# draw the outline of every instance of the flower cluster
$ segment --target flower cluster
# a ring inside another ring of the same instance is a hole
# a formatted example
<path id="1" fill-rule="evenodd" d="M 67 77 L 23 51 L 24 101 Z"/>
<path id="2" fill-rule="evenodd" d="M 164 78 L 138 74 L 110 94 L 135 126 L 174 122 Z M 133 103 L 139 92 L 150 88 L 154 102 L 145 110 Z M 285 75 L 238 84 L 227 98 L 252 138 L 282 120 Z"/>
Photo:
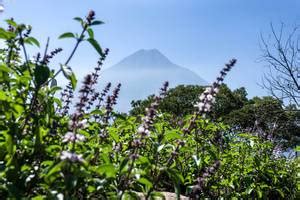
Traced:
<path id="1" fill-rule="evenodd" d="M 113 106 L 116 105 L 118 96 L 119 96 L 120 88 L 121 88 L 121 84 L 119 83 L 114 90 L 113 89 L 112 95 L 107 96 L 105 107 L 105 115 L 103 121 L 104 124 L 107 124 L 109 120 L 111 112 L 113 111 Z"/>
<path id="2" fill-rule="evenodd" d="M 283 151 L 281 146 L 277 144 L 273 149 L 272 152 L 275 158 L 279 158 L 283 155 L 282 154 Z"/>
<path id="3" fill-rule="evenodd" d="M 72 162 L 83 162 L 83 160 L 82 155 L 77 155 L 74 151 L 75 144 L 76 142 L 80 142 L 85 140 L 85 137 L 82 135 L 77 133 L 78 129 L 80 129 L 85 128 L 87 123 L 87 119 L 85 119 L 81 120 L 81 119 L 83 115 L 83 108 L 85 104 L 87 101 L 87 95 L 89 91 L 90 85 L 90 80 L 91 76 L 88 75 L 84 80 L 84 84 L 81 90 L 82 95 L 80 99 L 80 102 L 76 105 L 77 107 L 77 111 L 72 115 L 68 125 L 69 132 L 66 133 L 63 138 L 62 142 L 67 143 L 71 143 L 73 147 L 74 148 L 70 151 L 63 151 L 60 157 L 62 161 L 63 160 L 68 160 Z"/>
<path id="4" fill-rule="evenodd" d="M 117 99 L 118 99 L 121 86 L 121 83 L 118 83 L 118 84 L 115 89 L 114 89 L 112 94 L 111 97 L 111 103 L 112 105 L 116 105 L 117 103 Z"/>
<path id="5" fill-rule="evenodd" d="M 91 90 L 93 85 L 93 81 L 92 76 L 91 74 L 87 74 L 89 75 L 85 76 L 82 87 L 81 88 L 79 91 L 80 94 L 79 101 L 76 105 L 76 112 L 81 115 L 84 113 L 84 109 L 89 100 L 89 94 Z"/>
<path id="6" fill-rule="evenodd" d="M 85 128 L 87 123 L 87 120 L 85 119 L 80 121 L 77 114 L 76 113 L 72 115 L 72 118 L 69 123 L 69 129 L 70 131 L 65 134 L 63 138 L 62 142 L 66 143 L 70 143 L 73 144 L 73 149 L 76 142 L 81 142 L 85 141 L 85 136 L 80 134 L 78 134 L 76 133 L 78 129 Z M 63 151 L 60 157 L 62 161 L 67 159 L 72 162 L 80 161 L 81 163 L 83 160 L 82 155 L 78 155 L 75 153 L 74 153 L 72 149 L 72 152 L 68 151 Z"/>
<path id="7" fill-rule="evenodd" d="M 67 151 L 63 151 L 61 154 L 60 159 L 63 160 L 68 160 L 72 162 L 84 162 L 84 158 L 83 160 L 82 155 L 78 155 L 75 153 L 74 153 Z"/>
<path id="8" fill-rule="evenodd" d="M 153 125 L 155 117 L 156 117 L 157 113 L 158 106 L 162 99 L 163 98 L 165 97 L 169 83 L 167 82 L 165 82 L 160 90 L 159 96 L 154 97 L 154 102 L 153 102 L 149 105 L 151 106 L 145 109 L 146 113 L 145 117 L 142 118 L 142 124 L 138 127 L 137 132 L 143 138 L 149 135 L 150 133 L 150 127 Z"/>
<path id="9" fill-rule="evenodd" d="M 129 159 L 131 160 L 131 163 L 127 171 L 127 175 L 121 177 L 119 186 L 123 188 L 123 190 L 129 186 L 130 180 L 130 174 L 133 169 L 134 165 L 134 163 L 139 157 L 139 152 L 138 152 L 144 144 L 145 140 L 146 137 L 150 135 L 150 130 L 152 126 L 157 115 L 158 106 L 161 101 L 165 96 L 166 95 L 169 84 L 168 82 L 165 82 L 160 90 L 159 96 L 156 96 L 153 101 L 147 109 L 146 107 L 146 113 L 145 117 L 142 118 L 142 122 L 140 126 L 137 129 L 136 137 L 135 137 L 131 143 L 132 149 L 132 150 L 129 155 Z"/>
<path id="10" fill-rule="evenodd" d="M 97 65 L 94 69 L 94 72 L 90 75 L 92 75 L 92 82 L 91 84 L 92 86 L 97 85 L 99 76 L 100 76 L 99 73 L 103 64 L 103 62 L 106 58 L 109 52 L 109 50 L 110 49 L 106 48 L 103 54 L 97 63 Z M 90 93 L 91 97 L 89 98 L 88 105 L 86 107 L 87 111 L 88 110 L 92 107 L 94 103 L 99 97 L 100 93 L 96 91 L 94 87 L 91 87 L 90 89 Z"/>
<path id="11" fill-rule="evenodd" d="M 76 134 L 72 132 L 67 132 L 64 136 L 63 138 L 63 142 L 74 142 L 81 141 L 79 142 L 85 141 L 85 136 L 84 136 L 80 134 Z"/>
<path id="12" fill-rule="evenodd" d="M 224 79 L 227 74 L 232 68 L 235 64 L 236 63 L 236 59 L 233 59 L 228 62 L 230 63 L 225 64 L 225 67 L 221 70 L 220 75 L 217 79 L 212 85 L 212 86 L 207 87 L 203 93 L 199 96 L 199 100 L 201 100 L 194 106 L 198 108 L 198 112 L 203 115 L 211 111 L 212 105 L 215 101 L 215 98 Z"/>
<path id="13" fill-rule="evenodd" d="M 155 117 L 157 116 L 157 112 L 158 106 L 162 99 L 165 97 L 169 84 L 168 82 L 165 82 L 160 90 L 159 96 L 156 96 L 153 101 L 147 109 L 146 107 L 146 113 L 145 117 L 142 118 L 142 122 L 141 124 L 137 129 L 137 133 L 139 137 L 133 140 L 132 145 L 132 146 L 137 148 L 142 146 L 143 144 L 142 140 L 146 138 L 146 137 L 150 135 L 150 130 L 154 122 Z"/>
<path id="14" fill-rule="evenodd" d="M 72 100 L 74 96 L 73 94 L 73 90 L 70 82 L 63 91 L 62 93 L 61 91 L 61 97 L 62 101 L 64 104 L 61 111 L 59 112 L 63 115 L 67 115 L 69 112 L 71 101 Z"/>
<path id="15" fill-rule="evenodd" d="M 50 54 L 45 54 L 43 60 L 42 59 L 41 64 L 45 65 L 49 63 L 50 59 L 51 59 L 56 55 L 62 51 L 62 48 L 56 48 L 56 49 L 50 52 Z"/>
<path id="16" fill-rule="evenodd" d="M 208 178 L 214 175 L 219 168 L 220 168 L 221 164 L 222 163 L 218 160 L 216 160 L 212 166 L 204 169 L 202 173 L 202 175 L 197 178 L 197 183 L 193 188 L 192 192 L 191 193 L 191 197 L 197 199 L 201 198 L 200 197 L 200 195 L 203 191 L 205 187 L 205 183 Z"/>
<path id="17" fill-rule="evenodd" d="M 109 51 L 107 48 L 104 52 L 104 54 L 100 59 L 98 62 L 97 68 L 96 66 L 94 69 L 96 71 L 91 74 L 88 74 L 84 79 L 82 88 L 79 90 L 80 96 L 80 102 L 76 104 L 77 111 L 78 113 L 82 113 L 84 112 L 84 108 L 88 109 L 86 110 L 90 109 L 94 102 L 97 98 L 99 95 L 99 93 L 95 92 L 95 88 L 94 87 L 97 83 L 97 81 L 99 77 L 99 72 L 101 69 L 102 64 L 106 57 Z"/>
<path id="18" fill-rule="evenodd" d="M 90 25 L 95 18 L 95 12 L 92 10 L 90 10 L 87 17 L 86 18 L 88 25 Z"/>
<path id="19" fill-rule="evenodd" d="M 105 96 L 106 96 L 110 89 L 112 84 L 109 82 L 105 87 L 98 97 L 97 96 L 98 102 L 96 106 L 96 109 L 100 109 L 101 105 L 101 104 L 103 101 Z"/>
<path id="20" fill-rule="evenodd" d="M 75 114 L 72 117 L 72 118 L 69 123 L 69 129 L 72 130 L 85 128 L 87 124 L 88 120 L 86 119 L 80 121 L 77 117 L 79 116 Z"/>

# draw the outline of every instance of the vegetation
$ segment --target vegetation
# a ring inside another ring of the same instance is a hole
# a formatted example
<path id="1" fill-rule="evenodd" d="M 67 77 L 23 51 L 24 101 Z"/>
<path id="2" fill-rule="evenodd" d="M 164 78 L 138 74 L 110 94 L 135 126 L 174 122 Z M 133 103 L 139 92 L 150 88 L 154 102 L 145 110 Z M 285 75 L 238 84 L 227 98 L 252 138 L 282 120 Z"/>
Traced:
<path id="1" fill-rule="evenodd" d="M 266 140 L 272 140 L 276 145 L 280 145 L 283 151 L 284 150 L 291 147 L 295 147 L 299 141 L 298 133 L 300 128 L 297 123 L 299 119 L 299 111 L 292 105 L 288 106 L 284 106 L 282 102 L 272 97 L 255 97 L 251 99 L 248 99 L 246 90 L 242 87 L 232 91 L 224 84 L 220 86 L 220 90 L 216 97 L 216 101 L 213 106 L 212 111 L 208 114 L 213 121 L 221 121 L 230 126 L 230 129 L 237 132 L 248 132 L 257 135 Z M 180 123 L 182 117 L 194 113 L 194 104 L 199 99 L 198 94 L 204 92 L 205 86 L 181 85 L 168 91 L 166 96 L 159 105 L 159 109 L 163 112 L 172 115 L 172 123 Z M 155 95 L 150 95 L 147 99 L 135 101 L 132 102 L 132 109 L 129 113 L 134 116 L 138 114 L 145 114 L 145 108 L 150 105 Z"/>
<path id="2" fill-rule="evenodd" d="M 277 153 L 277 144 L 258 135 L 237 130 L 222 122 L 214 120 L 214 112 L 229 114 L 227 110 L 243 109 L 245 90 L 236 90 L 237 102 L 226 108 L 227 102 L 217 111 L 212 111 L 212 106 L 219 91 L 224 78 L 236 62 L 235 58 L 225 65 L 215 83 L 193 95 L 200 97 L 194 103 L 196 109 L 180 112 L 179 108 L 173 113 L 167 112 L 160 108 L 168 97 L 168 82 L 164 84 L 158 96 L 153 97 L 153 101 L 148 104 L 144 114 L 121 115 L 113 111 L 121 85 L 117 85 L 110 94 L 111 83 L 100 92 L 95 89 L 98 80 L 100 68 L 108 53 L 107 49 L 103 50 L 94 37 L 93 26 L 104 23 L 94 19 L 95 13 L 91 10 L 85 19 L 75 18 L 82 26 L 81 34 L 63 33 L 60 38 L 75 38 L 75 46 L 67 59 L 56 72 L 50 68 L 51 58 L 63 50 L 58 48 L 49 53 L 47 44 L 44 54 L 38 53 L 34 59 L 28 58 L 27 45 L 39 46 L 39 42 L 31 35 L 31 27 L 7 19 L 8 29 L 0 28 L 0 38 L 6 43 L 0 52 L 0 197 L 5 198 L 18 199 L 22 198 L 43 199 L 138 199 L 142 192 L 147 199 L 162 196 L 161 191 L 175 192 L 177 196 L 181 194 L 198 200 L 202 197 L 293 199 L 297 196 L 297 170 L 298 158 L 288 158 Z M 87 40 L 99 54 L 100 58 L 93 72 L 86 76 L 79 90 L 79 99 L 74 98 L 74 93 L 77 83 L 76 76 L 68 65 L 80 44 Z M 65 89 L 57 86 L 55 78 L 61 73 L 71 82 Z M 180 117 L 180 123 L 174 122 L 174 114 Z M 183 108 L 190 106 L 181 102 Z M 69 111 L 74 104 L 74 112 Z M 62 90 L 60 99 L 57 95 Z"/>

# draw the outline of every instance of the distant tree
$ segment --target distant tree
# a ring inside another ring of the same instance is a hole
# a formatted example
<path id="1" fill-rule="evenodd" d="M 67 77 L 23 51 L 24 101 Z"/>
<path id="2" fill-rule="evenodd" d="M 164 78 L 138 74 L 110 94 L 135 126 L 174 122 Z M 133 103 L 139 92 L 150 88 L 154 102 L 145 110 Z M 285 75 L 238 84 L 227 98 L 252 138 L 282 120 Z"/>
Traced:
<path id="1" fill-rule="evenodd" d="M 272 96 L 289 104 L 295 104 L 299 109 L 300 103 L 300 61 L 300 49 L 299 38 L 300 34 L 299 27 L 295 27 L 290 33 L 286 34 L 284 25 L 282 24 L 278 32 L 271 24 L 271 33 L 269 37 L 261 37 L 262 45 L 261 44 L 262 54 L 262 61 L 266 62 L 269 68 L 269 72 L 264 75 L 263 82 L 263 87 L 269 91 Z"/>
<path id="2" fill-rule="evenodd" d="M 247 91 L 242 87 L 232 91 L 224 83 L 221 87 L 209 117 L 217 121 L 222 121 L 229 125 L 232 129 L 245 132 L 251 132 L 275 143 L 280 144 L 282 148 L 293 146 L 296 144 L 299 138 L 297 136 L 300 131 L 300 127 L 297 120 L 300 118 L 300 112 L 295 112 L 295 106 L 283 107 L 282 101 L 270 96 L 261 98 L 257 97 L 250 99 L 247 98 Z M 204 86 L 197 86 L 189 85 L 187 86 L 181 85 L 169 90 L 166 97 L 160 104 L 159 108 L 162 112 L 171 114 L 175 124 L 179 122 L 183 117 L 194 112 L 194 104 L 198 99 L 200 93 L 204 90 Z M 137 115 L 145 113 L 145 109 L 152 102 L 154 95 L 150 95 L 147 99 L 135 101 L 132 102 L 132 110 L 130 111 L 130 115 Z"/>
<path id="3" fill-rule="evenodd" d="M 211 117 L 216 120 L 219 118 L 223 118 L 225 117 L 234 110 L 236 110 L 242 108 L 248 101 L 247 97 L 247 93 L 244 87 L 239 88 L 233 91 L 228 88 L 227 85 L 222 85 L 218 94 L 216 98 L 216 101 L 213 107 L 212 114 L 211 112 Z"/>
<path id="4" fill-rule="evenodd" d="M 194 103 L 198 100 L 199 94 L 203 92 L 204 91 L 204 87 L 203 86 L 191 85 L 183 86 L 185 85 L 180 85 L 174 88 L 173 88 L 168 91 L 167 95 L 160 105 L 160 109 L 162 112 L 166 112 L 178 117 L 180 117 L 184 116 L 188 114 L 192 114 L 195 109 L 194 108 Z M 145 108 L 149 106 L 153 99 L 154 95 L 150 95 L 147 99 L 143 100 L 131 101 L 132 109 L 130 112 L 131 115 L 144 114 L 145 112 Z"/>
<path id="5" fill-rule="evenodd" d="M 227 115 L 224 119 L 224 122 L 230 125 L 233 129 L 237 129 L 241 131 L 250 132 L 260 136 L 265 139 L 270 140 L 284 148 L 288 147 L 293 146 L 298 142 L 299 138 L 300 127 L 297 120 L 300 116 L 300 112 L 295 112 L 293 107 L 284 108 L 282 102 L 272 97 L 255 97 L 250 100 L 240 109 L 234 110 Z"/>
<path id="6" fill-rule="evenodd" d="M 171 114 L 175 117 L 179 117 L 180 118 L 188 114 L 192 114 L 195 110 L 194 105 L 197 100 L 198 102 L 199 95 L 204 91 L 205 87 L 196 85 L 180 85 L 176 87 L 169 90 L 166 97 L 161 103 L 159 108 L 163 112 Z M 248 101 L 247 97 L 247 93 L 244 87 L 232 91 L 224 84 L 220 87 L 220 91 L 217 96 L 211 116 L 212 118 L 217 119 L 224 116 L 232 111 L 240 108 Z M 150 95 L 146 100 L 131 101 L 132 109 L 130 112 L 131 115 L 141 114 L 145 113 L 145 109 L 151 102 L 154 96 L 155 95 Z"/>

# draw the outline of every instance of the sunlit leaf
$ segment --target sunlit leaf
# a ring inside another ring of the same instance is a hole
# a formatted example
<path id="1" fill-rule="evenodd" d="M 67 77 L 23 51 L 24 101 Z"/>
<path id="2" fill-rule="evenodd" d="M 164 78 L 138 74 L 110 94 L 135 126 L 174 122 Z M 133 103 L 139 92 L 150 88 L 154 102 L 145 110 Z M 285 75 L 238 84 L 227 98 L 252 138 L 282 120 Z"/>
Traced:
<path id="1" fill-rule="evenodd" d="M 75 38 L 75 35 L 74 34 L 70 32 L 65 32 L 67 33 L 63 33 L 63 34 L 59 36 L 59 39 L 68 38 Z"/>
<path id="2" fill-rule="evenodd" d="M 92 29 L 90 28 L 88 28 L 87 31 L 90 38 L 94 38 L 94 33 Z"/>
<path id="3" fill-rule="evenodd" d="M 104 57 L 105 56 L 102 50 L 102 49 L 99 44 L 96 40 L 92 38 L 88 38 L 87 41 L 91 44 L 101 57 Z"/>
<path id="4" fill-rule="evenodd" d="M 7 72 L 7 73 L 11 71 L 10 67 L 9 69 L 5 64 L 0 64 L 0 71 Z"/>
<path id="5" fill-rule="evenodd" d="M 10 19 L 5 20 L 7 23 L 8 24 L 11 26 L 16 28 L 17 27 L 17 23 L 14 21 Z"/>
<path id="6" fill-rule="evenodd" d="M 40 47 L 40 45 L 38 41 L 38 40 L 33 37 L 28 37 L 24 39 L 24 42 L 31 45 L 36 45 L 34 46 Z"/>
<path id="7" fill-rule="evenodd" d="M 77 80 L 75 75 L 71 68 L 71 67 L 64 65 L 61 64 L 61 68 L 64 75 L 68 80 L 70 80 L 73 90 L 75 90 L 77 84 Z"/>
<path id="8" fill-rule="evenodd" d="M 142 177 L 143 178 L 139 178 L 137 181 L 142 184 L 149 188 L 152 188 L 153 186 L 153 184 L 151 183 L 152 182 L 147 179 Z"/>
<path id="9" fill-rule="evenodd" d="M 105 23 L 102 21 L 96 20 L 94 21 L 89 25 L 91 26 L 96 25 L 100 25 Z"/>
<path id="10" fill-rule="evenodd" d="M 104 174 L 108 177 L 115 177 L 116 173 L 115 167 L 111 164 L 106 164 L 99 166 L 97 170 L 99 172 L 97 173 Z"/>
<path id="11" fill-rule="evenodd" d="M 72 18 L 75 20 L 82 23 L 83 21 L 83 19 L 79 17 L 74 17 L 76 18 Z"/>

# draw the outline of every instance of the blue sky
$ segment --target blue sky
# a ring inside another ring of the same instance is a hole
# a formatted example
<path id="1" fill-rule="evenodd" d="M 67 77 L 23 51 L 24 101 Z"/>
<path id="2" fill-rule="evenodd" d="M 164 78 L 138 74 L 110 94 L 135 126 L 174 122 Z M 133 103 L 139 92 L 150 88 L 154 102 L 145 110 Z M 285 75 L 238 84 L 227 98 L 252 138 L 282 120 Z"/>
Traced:
<path id="1" fill-rule="evenodd" d="M 249 1 L 237 0 L 87 0 L 83 1 L 75 0 L 45 0 L 41 1 L 35 0 L 4 0 L 5 12 L 0 14 L 1 26 L 5 18 L 14 17 L 17 21 L 33 25 L 33 34 L 44 43 L 49 35 L 51 39 L 51 48 L 64 47 L 64 52 L 57 59 L 63 61 L 67 56 L 74 43 L 70 40 L 57 40 L 57 36 L 66 31 L 80 32 L 80 28 L 72 18 L 76 16 L 85 16 L 90 9 L 96 10 L 97 18 L 103 20 L 106 24 L 95 28 L 96 37 L 102 46 L 110 48 L 111 52 L 104 67 L 109 67 L 128 55 L 140 49 L 146 49 L 157 48 L 172 61 L 177 64 L 191 69 L 209 82 L 213 81 L 218 72 L 225 62 L 234 56 L 239 62 L 226 79 L 226 83 L 233 88 L 245 86 L 249 92 L 250 96 L 266 94 L 257 84 L 261 82 L 262 75 L 266 64 L 258 61 L 261 54 L 259 45 L 261 33 L 267 36 L 270 32 L 270 23 L 277 27 L 282 23 L 286 24 L 288 30 L 300 23 L 300 0 L 253 0 Z M 71 65 L 80 76 L 92 69 L 97 59 L 97 54 L 87 45 L 83 45 L 77 53 Z M 38 49 L 32 49 L 32 53 Z"/>

